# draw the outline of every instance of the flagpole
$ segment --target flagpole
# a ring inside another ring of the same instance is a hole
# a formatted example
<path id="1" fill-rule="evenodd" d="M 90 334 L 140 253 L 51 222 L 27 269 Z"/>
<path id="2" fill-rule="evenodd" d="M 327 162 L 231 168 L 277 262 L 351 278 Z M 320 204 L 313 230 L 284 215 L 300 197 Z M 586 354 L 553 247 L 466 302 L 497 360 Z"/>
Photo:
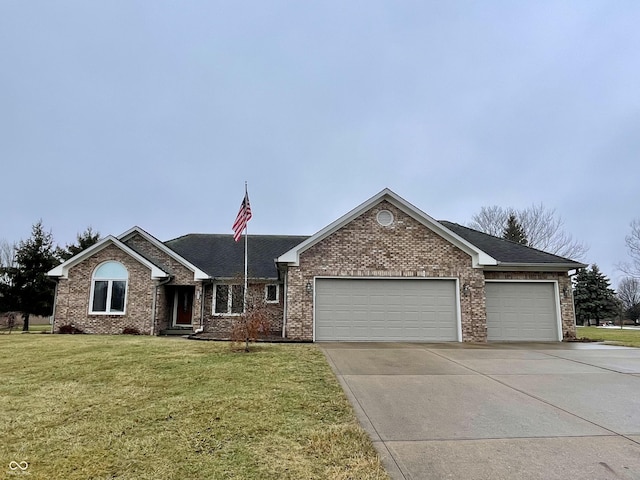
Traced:
<path id="1" fill-rule="evenodd" d="M 246 313 L 247 303 L 248 274 L 248 220 L 245 224 L 245 245 L 244 268 L 244 284 L 243 307 L 243 313 Z M 245 199 L 247 198 L 248 192 L 247 186 L 247 182 L 245 180 Z"/>

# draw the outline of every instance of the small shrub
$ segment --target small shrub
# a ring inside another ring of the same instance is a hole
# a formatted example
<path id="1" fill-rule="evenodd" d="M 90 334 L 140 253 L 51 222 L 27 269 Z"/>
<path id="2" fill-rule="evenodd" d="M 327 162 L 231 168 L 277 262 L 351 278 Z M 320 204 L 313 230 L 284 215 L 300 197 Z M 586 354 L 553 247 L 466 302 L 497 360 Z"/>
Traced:
<path id="1" fill-rule="evenodd" d="M 133 327 L 125 327 L 122 332 L 123 335 L 141 335 L 141 333 L 137 328 Z"/>
<path id="2" fill-rule="evenodd" d="M 0 319 L 4 319 L 0 324 L 0 329 L 5 329 L 10 333 L 16 326 L 16 313 L 14 312 L 8 312 L 7 314 L 2 317 L 0 317 Z"/>
<path id="3" fill-rule="evenodd" d="M 63 325 L 59 327 L 58 332 L 60 334 L 82 334 L 84 333 L 81 329 L 76 327 L 75 325 L 67 324 L 68 325 Z"/>
<path id="4" fill-rule="evenodd" d="M 263 302 L 254 302 L 252 301 L 248 303 L 246 312 L 235 319 L 232 324 L 231 335 L 232 349 L 237 347 L 233 346 L 244 343 L 244 351 L 249 353 L 249 342 L 256 342 L 259 338 L 268 336 L 273 322 L 274 312 Z"/>

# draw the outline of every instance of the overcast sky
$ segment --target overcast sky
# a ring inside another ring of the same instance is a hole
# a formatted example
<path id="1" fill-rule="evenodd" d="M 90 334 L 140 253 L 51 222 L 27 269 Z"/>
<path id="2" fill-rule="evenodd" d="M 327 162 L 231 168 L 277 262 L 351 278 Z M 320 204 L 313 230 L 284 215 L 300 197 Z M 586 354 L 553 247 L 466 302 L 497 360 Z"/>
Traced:
<path id="1" fill-rule="evenodd" d="M 31 225 L 40 219 L 59 244 L 71 243 L 89 224 L 103 235 L 118 235 L 136 224 L 163 241 L 188 233 L 230 233 L 247 182 L 254 217 L 249 224 L 250 234 L 312 234 L 386 187 L 435 218 L 467 224 L 483 204 L 519 208 L 541 202 L 564 220 L 565 230 L 591 247 L 584 261 L 597 264 L 616 284 L 616 263 L 627 259 L 624 239 L 632 219 L 640 217 L 640 11 L 639 1 L 301 1 L 62 1 L 0 0 L 0 239 L 15 241 L 30 236 Z"/>

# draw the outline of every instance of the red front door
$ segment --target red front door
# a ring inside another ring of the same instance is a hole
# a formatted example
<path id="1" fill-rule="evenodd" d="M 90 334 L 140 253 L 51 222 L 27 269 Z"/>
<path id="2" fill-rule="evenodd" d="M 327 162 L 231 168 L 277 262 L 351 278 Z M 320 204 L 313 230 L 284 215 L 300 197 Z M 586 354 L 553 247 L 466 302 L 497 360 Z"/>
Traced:
<path id="1" fill-rule="evenodd" d="M 175 294 L 174 300 L 175 304 L 175 311 L 174 321 L 175 325 L 181 325 L 185 326 L 193 324 L 192 323 L 193 290 L 189 289 L 178 289 Z"/>

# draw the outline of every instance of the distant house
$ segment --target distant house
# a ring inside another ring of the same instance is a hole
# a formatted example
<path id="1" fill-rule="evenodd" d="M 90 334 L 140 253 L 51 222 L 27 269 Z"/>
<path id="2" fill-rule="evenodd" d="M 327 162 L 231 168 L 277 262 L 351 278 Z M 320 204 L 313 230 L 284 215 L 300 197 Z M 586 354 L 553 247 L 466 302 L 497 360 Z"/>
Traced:
<path id="1" fill-rule="evenodd" d="M 434 220 L 387 188 L 312 236 L 249 235 L 249 291 L 277 313 L 271 334 L 304 341 L 453 341 L 474 342 L 497 341 L 557 341 L 576 331 L 569 272 L 585 265 L 479 232 L 454 223 Z M 214 331 L 225 337 L 234 318 L 242 313 L 244 244 L 233 240 L 233 235 L 190 234 L 163 243 L 137 226 L 116 237 L 109 236 L 49 272 L 57 281 L 53 330 L 69 324 L 88 333 L 117 334 L 132 328 L 149 335 L 174 332 Z"/>

